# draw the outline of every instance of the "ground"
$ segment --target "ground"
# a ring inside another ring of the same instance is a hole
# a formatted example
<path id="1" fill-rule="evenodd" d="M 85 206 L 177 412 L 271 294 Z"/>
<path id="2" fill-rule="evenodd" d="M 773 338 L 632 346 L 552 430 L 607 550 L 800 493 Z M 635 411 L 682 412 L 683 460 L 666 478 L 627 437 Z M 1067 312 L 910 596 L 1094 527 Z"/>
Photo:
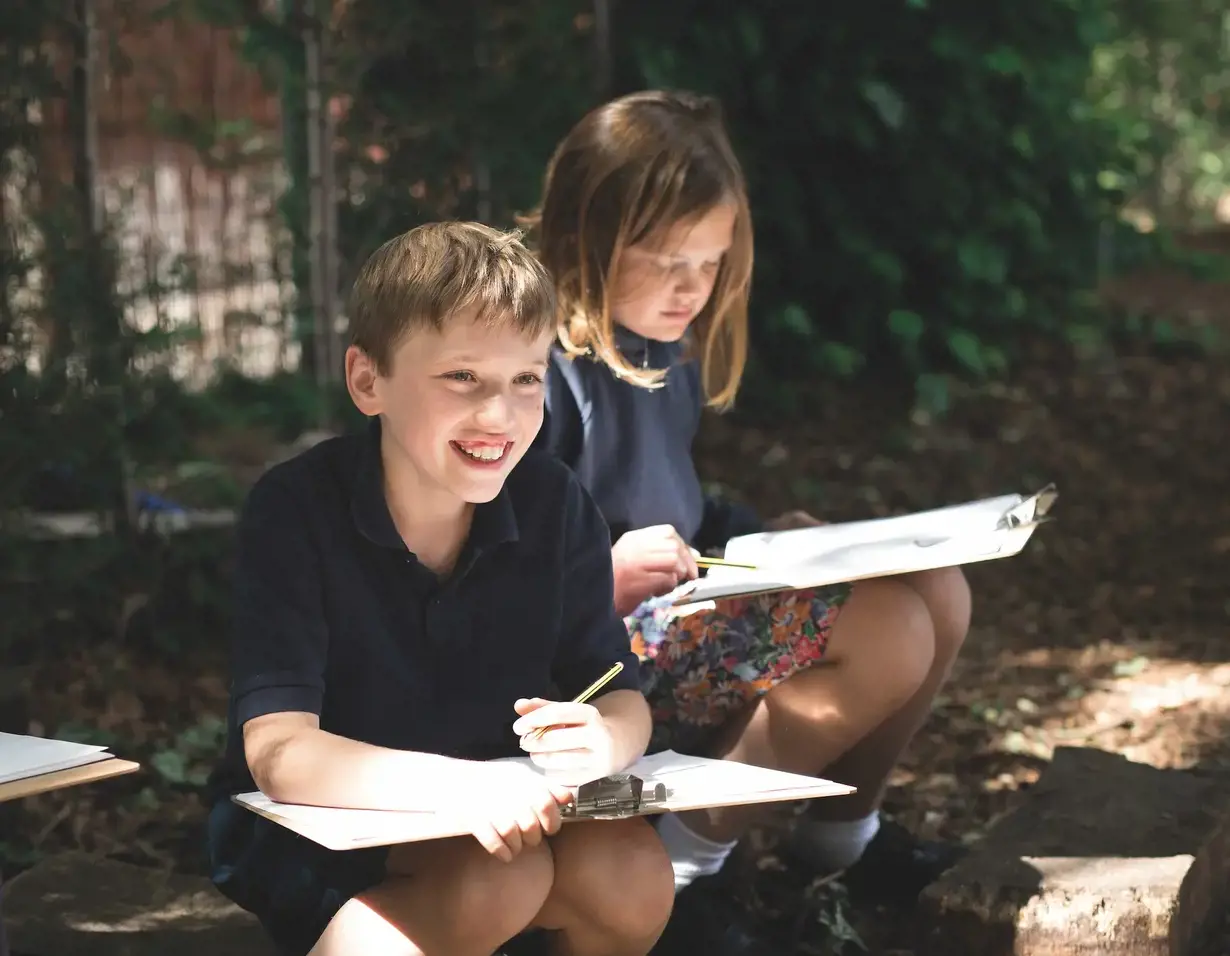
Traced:
<path id="1" fill-rule="evenodd" d="M 1009 382 L 963 389 L 942 421 L 909 420 L 899 390 L 818 381 L 792 424 L 758 428 L 729 417 L 707 420 L 697 451 L 702 473 L 770 513 L 800 506 L 832 521 L 882 515 L 1057 483 L 1060 494 L 1052 524 L 1039 529 L 1021 556 L 968 569 L 975 597 L 974 627 L 951 681 L 896 776 L 885 808 L 924 835 L 974 841 L 1036 780 L 1056 745 L 1090 745 L 1166 767 L 1230 762 L 1230 593 L 1224 585 L 1230 548 L 1230 360 L 1171 351 L 1167 356 L 1131 343 L 1078 356 L 1059 346 L 1034 346 Z M 118 749 L 152 767 L 147 774 L 28 801 L 22 806 L 21 837 L 0 845 L 10 871 L 35 854 L 78 845 L 139 863 L 201 872 L 201 777 L 217 747 L 225 703 L 223 636 L 171 654 L 137 643 L 104 638 L 51 649 L 38 664 L 29 706 L 38 730 L 91 725 L 112 734 Z M 904 918 L 813 901 L 805 876 L 782 870 L 768 833 L 749 857 L 756 876 L 747 896 L 762 918 L 808 953 L 834 952 L 833 938 L 855 930 L 874 954 L 905 956 L 911 952 Z M 1193 321 L 1221 323 L 1227 308 L 1224 288 L 1184 299 L 1184 314 Z"/>

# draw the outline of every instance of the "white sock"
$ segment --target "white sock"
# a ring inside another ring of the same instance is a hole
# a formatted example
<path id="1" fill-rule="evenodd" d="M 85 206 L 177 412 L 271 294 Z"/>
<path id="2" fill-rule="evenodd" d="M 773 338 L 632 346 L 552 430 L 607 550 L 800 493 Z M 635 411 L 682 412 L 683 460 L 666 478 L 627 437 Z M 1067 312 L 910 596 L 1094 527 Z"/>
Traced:
<path id="1" fill-rule="evenodd" d="M 710 840 L 693 832 L 673 813 L 665 813 L 658 820 L 657 830 L 671 860 L 674 872 L 676 893 L 698 877 L 715 875 L 719 872 L 737 842 L 721 843 Z"/>
<path id="2" fill-rule="evenodd" d="M 878 812 L 874 811 L 869 815 L 860 819 L 848 821 L 825 821 L 807 820 L 798 837 L 805 842 L 808 856 L 817 868 L 830 872 L 843 870 L 857 862 L 879 830 L 881 821 Z"/>

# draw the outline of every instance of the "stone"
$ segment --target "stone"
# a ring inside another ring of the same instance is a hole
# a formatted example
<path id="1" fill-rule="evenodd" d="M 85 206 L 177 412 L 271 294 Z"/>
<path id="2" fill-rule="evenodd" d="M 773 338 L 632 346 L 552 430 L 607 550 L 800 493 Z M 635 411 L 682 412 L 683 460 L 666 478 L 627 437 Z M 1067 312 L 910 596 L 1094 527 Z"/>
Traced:
<path id="1" fill-rule="evenodd" d="M 114 861 L 83 853 L 69 853 L 49 858 L 7 882 L 4 887 L 3 915 L 13 956 L 58 956 L 71 953 L 80 956 L 193 956 L 272 956 L 275 952 L 256 919 L 224 898 L 208 880 Z"/>
<path id="2" fill-rule="evenodd" d="M 919 913 L 922 954 L 1002 956 L 1191 956 L 1196 938 L 1230 898 L 1230 782 L 1225 775 L 1159 769 L 1091 748 L 1058 748 L 1050 766 L 1016 809 L 995 824 L 976 848 L 921 895 Z"/>

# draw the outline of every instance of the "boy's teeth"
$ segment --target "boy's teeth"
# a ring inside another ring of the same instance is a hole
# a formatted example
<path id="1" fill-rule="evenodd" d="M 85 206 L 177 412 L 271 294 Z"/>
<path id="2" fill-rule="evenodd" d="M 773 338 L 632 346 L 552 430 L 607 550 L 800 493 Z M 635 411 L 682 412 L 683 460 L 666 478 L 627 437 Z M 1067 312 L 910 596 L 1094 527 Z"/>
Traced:
<path id="1" fill-rule="evenodd" d="M 504 455 L 504 446 L 487 446 L 475 448 L 468 448 L 459 445 L 462 451 L 471 457 L 481 460 L 488 461 L 492 461 L 499 460 Z"/>

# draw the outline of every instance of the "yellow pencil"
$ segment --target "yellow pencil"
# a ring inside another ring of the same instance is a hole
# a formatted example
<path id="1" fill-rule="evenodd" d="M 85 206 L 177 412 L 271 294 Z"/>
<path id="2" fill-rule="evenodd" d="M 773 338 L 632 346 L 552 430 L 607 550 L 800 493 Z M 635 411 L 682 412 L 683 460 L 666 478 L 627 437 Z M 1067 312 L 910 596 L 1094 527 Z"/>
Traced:
<path id="1" fill-rule="evenodd" d="M 585 703 L 591 698 L 605 685 L 622 671 L 624 666 L 622 662 L 618 662 L 572 700 L 576 703 Z M 540 739 L 550 727 L 540 727 L 531 735 L 535 739 Z"/>
<path id="2" fill-rule="evenodd" d="M 696 558 L 696 563 L 698 567 L 728 567 L 752 570 L 758 570 L 757 566 L 751 564 L 735 562 L 720 558 L 702 556 Z"/>

